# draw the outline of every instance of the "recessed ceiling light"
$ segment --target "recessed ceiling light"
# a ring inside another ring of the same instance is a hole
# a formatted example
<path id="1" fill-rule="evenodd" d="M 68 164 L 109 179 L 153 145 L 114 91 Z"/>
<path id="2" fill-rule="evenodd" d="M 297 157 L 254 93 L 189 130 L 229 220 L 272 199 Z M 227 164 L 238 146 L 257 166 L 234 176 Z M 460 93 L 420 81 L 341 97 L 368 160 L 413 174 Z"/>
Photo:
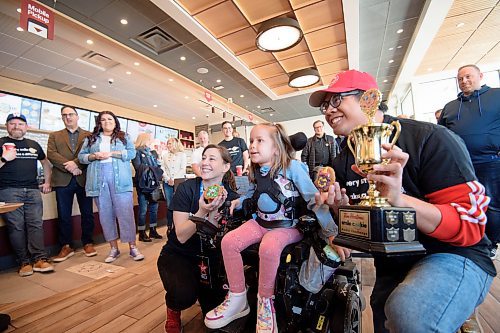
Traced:
<path id="1" fill-rule="evenodd" d="M 205 74 L 209 72 L 207 68 L 206 68 L 201 67 L 197 69 L 197 72 L 200 74 Z"/>
<path id="2" fill-rule="evenodd" d="M 216 80 L 217 83 L 221 83 L 221 80 L 219 79 Z"/>
<path id="3" fill-rule="evenodd" d="M 271 118 L 273 115 L 273 113 L 270 113 Z"/>
<path id="4" fill-rule="evenodd" d="M 398 49 L 402 48 L 402 46 L 400 45 L 398 45 L 397 48 Z"/>
<path id="5" fill-rule="evenodd" d="M 399 29 L 395 32 L 398 34 L 402 33 L 404 30 L 403 29 Z"/>
<path id="6" fill-rule="evenodd" d="M 213 89 L 215 90 L 219 90 L 224 89 L 224 86 L 220 85 L 216 85 L 218 86 L 214 86 Z"/>
<path id="7" fill-rule="evenodd" d="M 260 109 L 262 107 L 259 105 L 256 107 Z"/>
<path id="8" fill-rule="evenodd" d="M 389 63 L 393 63 L 395 61 L 392 59 L 387 62 Z"/>
<path id="9" fill-rule="evenodd" d="M 456 25 L 456 28 L 460 28 L 464 26 L 466 24 L 462 22 L 459 23 Z"/>
<path id="10" fill-rule="evenodd" d="M 171 82 L 175 81 L 171 78 L 168 80 Z"/>
<path id="11" fill-rule="evenodd" d="M 126 72 L 127 75 L 131 75 L 132 73 L 129 71 Z"/>
<path id="12" fill-rule="evenodd" d="M 128 24 L 128 21 L 126 19 L 122 19 L 121 18 L 120 23 L 124 25 Z"/>
<path id="13" fill-rule="evenodd" d="M 189 99 L 189 96 L 186 96 L 183 98 L 188 99 Z"/>
<path id="14" fill-rule="evenodd" d="M 21 27 L 17 27 L 16 30 L 21 32 L 25 30 Z"/>
<path id="15" fill-rule="evenodd" d="M 192 119 L 195 120 L 197 118 L 193 116 Z"/>
<path id="16" fill-rule="evenodd" d="M 98 87 L 95 85 L 90 86 L 94 89 L 96 89 Z"/>
<path id="17" fill-rule="evenodd" d="M 94 43 L 91 39 L 87 39 L 89 40 L 86 40 L 86 42 L 88 45 L 92 45 Z"/>
<path id="18" fill-rule="evenodd" d="M 155 104 L 154 103 L 153 107 L 156 108 L 159 106 Z"/>
<path id="19" fill-rule="evenodd" d="M 385 83 L 389 81 L 386 79 L 382 81 Z"/>
<path id="20" fill-rule="evenodd" d="M 394 47 L 391 47 L 387 50 L 391 51 L 394 50 Z"/>
<path id="21" fill-rule="evenodd" d="M 242 93 L 242 95 L 240 95 L 240 98 L 244 98 L 245 97 Z"/>
<path id="22" fill-rule="evenodd" d="M 181 56 L 180 59 L 181 61 L 185 61 L 186 59 L 186 57 L 185 56 Z"/>
<path id="23" fill-rule="evenodd" d="M 429 67 L 428 69 L 427 67 L 427 71 L 432 71 L 432 68 Z"/>
<path id="24" fill-rule="evenodd" d="M 21 13 L 21 8 L 17 8 L 16 11 L 19 13 Z"/>

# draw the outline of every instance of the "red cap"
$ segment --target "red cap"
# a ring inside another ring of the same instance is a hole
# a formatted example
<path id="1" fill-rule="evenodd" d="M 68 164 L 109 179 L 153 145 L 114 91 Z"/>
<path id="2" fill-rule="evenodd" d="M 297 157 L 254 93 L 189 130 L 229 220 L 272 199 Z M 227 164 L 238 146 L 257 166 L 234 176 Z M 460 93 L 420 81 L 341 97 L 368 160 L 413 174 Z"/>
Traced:
<path id="1" fill-rule="evenodd" d="M 323 90 L 317 91 L 312 94 L 309 99 L 309 104 L 314 107 L 319 107 L 324 100 L 326 94 L 330 92 L 331 93 L 339 93 L 351 91 L 356 90 L 361 90 L 365 91 L 374 88 L 378 89 L 378 86 L 374 78 L 369 74 L 365 72 L 361 72 L 356 70 L 349 70 L 337 74 L 332 80 L 328 88 Z"/>

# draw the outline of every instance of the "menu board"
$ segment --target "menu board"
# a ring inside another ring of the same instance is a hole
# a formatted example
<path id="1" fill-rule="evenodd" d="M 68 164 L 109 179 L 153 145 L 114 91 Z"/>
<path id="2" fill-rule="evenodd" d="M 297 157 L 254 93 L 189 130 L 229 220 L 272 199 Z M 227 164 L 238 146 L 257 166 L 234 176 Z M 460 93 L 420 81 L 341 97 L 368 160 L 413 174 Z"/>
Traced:
<path id="1" fill-rule="evenodd" d="M 94 127 L 90 128 L 90 121 L 91 113 L 90 111 L 77 108 L 76 108 L 79 118 L 78 125 L 83 129 L 88 131 L 92 131 Z"/>
<path id="2" fill-rule="evenodd" d="M 128 119 L 120 117 L 117 117 L 118 121 L 119 121 L 120 127 L 122 131 L 127 132 L 128 120 Z"/>
<path id="3" fill-rule="evenodd" d="M 21 101 L 21 97 L 2 93 L 0 95 L 0 123 L 5 125 L 8 114 L 13 113 L 20 113 Z"/>
<path id="4" fill-rule="evenodd" d="M 164 127 L 158 126 L 156 126 L 156 132 L 155 139 L 159 139 L 160 141 L 165 142 L 170 138 L 178 138 L 178 130 Z"/>
<path id="5" fill-rule="evenodd" d="M 42 103 L 41 119 L 40 124 L 40 129 L 45 130 L 52 131 L 56 131 L 64 128 L 64 124 L 61 118 L 61 106 L 62 105 L 44 101 Z"/>
<path id="6" fill-rule="evenodd" d="M 155 132 L 155 125 L 150 124 L 142 122 L 138 122 L 133 120 L 129 120 L 128 122 L 127 131 L 131 138 L 134 142 L 139 134 L 144 133 L 151 133 L 154 138 Z"/>
<path id="7" fill-rule="evenodd" d="M 28 98 L 22 96 L 21 105 L 21 114 L 25 116 L 27 120 L 28 127 L 38 129 L 40 125 L 41 105 L 41 101 Z"/>

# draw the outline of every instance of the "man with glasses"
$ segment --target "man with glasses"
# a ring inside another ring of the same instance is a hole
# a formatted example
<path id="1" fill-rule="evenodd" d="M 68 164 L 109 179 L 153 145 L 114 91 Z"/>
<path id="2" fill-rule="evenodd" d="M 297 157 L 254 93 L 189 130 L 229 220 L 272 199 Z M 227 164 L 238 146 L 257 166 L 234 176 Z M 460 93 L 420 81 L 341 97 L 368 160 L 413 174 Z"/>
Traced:
<path id="1" fill-rule="evenodd" d="M 242 138 L 236 137 L 233 136 L 233 128 L 232 123 L 228 121 L 224 121 L 222 124 L 222 130 L 224 135 L 224 139 L 218 144 L 226 148 L 227 148 L 229 152 L 232 159 L 231 167 L 231 171 L 236 175 L 236 166 L 242 166 L 242 174 L 246 173 L 250 162 L 248 148 L 245 142 Z"/>
<path id="2" fill-rule="evenodd" d="M 333 137 L 324 133 L 324 121 L 318 120 L 313 123 L 315 135 L 313 137 L 309 138 L 301 154 L 301 160 L 308 165 L 310 177 L 314 180 L 316 175 L 315 168 L 332 165 L 333 164 L 333 160 L 338 153 L 338 146 Z"/>
<path id="3" fill-rule="evenodd" d="M 319 205 L 324 201 L 335 211 L 342 205 L 358 203 L 366 194 L 368 187 L 365 177 L 376 182 L 377 188 L 393 207 L 413 207 L 417 214 L 417 224 L 420 240 L 426 249 L 426 254 L 394 257 L 374 256 L 376 271 L 376 280 L 371 297 L 375 332 L 456 332 L 478 305 L 482 303 L 489 289 L 496 271 L 488 252 L 489 240 L 484 236 L 486 221 L 485 213 L 490 199 L 484 194 L 484 188 L 476 179 L 470 158 L 463 141 L 445 128 L 434 124 L 407 119 L 399 119 L 384 114 L 379 108 L 375 115 L 375 123 L 390 123 L 397 120 L 401 123 L 401 134 L 394 147 L 384 144 L 386 151 L 382 156 L 391 162 L 374 166 L 375 174 L 363 175 L 355 165 L 354 155 L 347 149 L 343 149 L 333 164 L 338 182 L 330 187 L 327 198 L 316 197 Z M 319 107 L 336 135 L 348 136 L 353 129 L 368 122 L 367 117 L 360 108 L 360 97 L 364 91 L 378 87 L 373 77 L 367 73 L 350 70 L 336 75 L 327 89 L 313 93 L 309 101 L 311 106 Z"/>
<path id="4" fill-rule="evenodd" d="M 93 245 L 93 237 L 94 224 L 92 198 L 86 196 L 85 192 L 86 170 L 86 165 L 81 165 L 78 159 L 78 154 L 86 137 L 91 133 L 83 129 L 78 126 L 79 117 L 75 108 L 70 106 L 63 106 L 61 109 L 61 117 L 66 129 L 50 133 L 48 141 L 47 152 L 48 159 L 53 165 L 52 186 L 56 193 L 57 208 L 59 220 L 59 242 L 61 246 L 61 250 L 57 256 L 53 258 L 53 262 L 62 262 L 74 255 L 72 212 L 73 201 L 75 194 L 79 205 L 81 219 L 81 241 L 83 246 L 84 254 L 88 257 L 98 255 Z"/>

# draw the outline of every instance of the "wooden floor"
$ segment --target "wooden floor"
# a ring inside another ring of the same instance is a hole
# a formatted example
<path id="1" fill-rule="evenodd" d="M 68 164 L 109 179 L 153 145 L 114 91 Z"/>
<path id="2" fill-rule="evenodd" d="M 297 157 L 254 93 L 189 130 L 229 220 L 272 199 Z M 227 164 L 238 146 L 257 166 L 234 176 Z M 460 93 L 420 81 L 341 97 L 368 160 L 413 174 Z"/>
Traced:
<path id="1" fill-rule="evenodd" d="M 63 272 L 64 266 L 57 264 L 56 272 L 48 275 L 35 273 L 32 287 L 24 286 L 31 277 L 23 278 L 17 277 L 16 271 L 0 272 L 0 312 L 9 314 L 12 318 L 12 326 L 6 331 L 15 333 L 28 332 L 97 332 L 101 333 L 118 332 L 164 332 L 165 309 L 164 300 L 164 290 L 156 269 L 156 257 L 163 243 L 159 241 L 152 244 L 138 244 L 146 255 L 144 262 L 137 263 L 124 256 L 127 247 L 121 246 L 122 255 L 115 264 L 126 267 L 113 275 L 96 280 L 85 280 L 73 273 Z M 479 310 L 479 317 L 485 333 L 500 332 L 500 279 L 497 277 L 484 303 Z M 185 333 L 196 333 L 205 331 L 199 308 L 195 305 L 181 315 Z M 374 281 L 374 268 L 371 259 L 356 259 L 361 270 L 363 292 L 368 301 Z M 40 286 L 51 284 L 47 280 L 50 276 L 54 277 L 58 274 L 64 275 L 64 281 L 68 283 L 68 287 L 61 287 L 61 283 L 51 287 L 54 291 L 50 296 L 41 298 L 30 293 L 26 288 L 31 288 L 35 294 Z M 363 314 L 363 332 L 373 332 L 371 312 L 369 304 Z M 103 259 L 108 249 L 103 245 L 98 247 L 99 259 Z M 16 298 L 15 285 L 23 289 L 22 295 Z M 69 267 L 71 260 L 77 260 L 72 258 L 63 263 Z M 496 260 L 495 263 L 500 272 L 500 261 Z M 58 287 L 65 291 L 57 291 Z M 81 255 L 81 261 L 86 259 Z"/>

